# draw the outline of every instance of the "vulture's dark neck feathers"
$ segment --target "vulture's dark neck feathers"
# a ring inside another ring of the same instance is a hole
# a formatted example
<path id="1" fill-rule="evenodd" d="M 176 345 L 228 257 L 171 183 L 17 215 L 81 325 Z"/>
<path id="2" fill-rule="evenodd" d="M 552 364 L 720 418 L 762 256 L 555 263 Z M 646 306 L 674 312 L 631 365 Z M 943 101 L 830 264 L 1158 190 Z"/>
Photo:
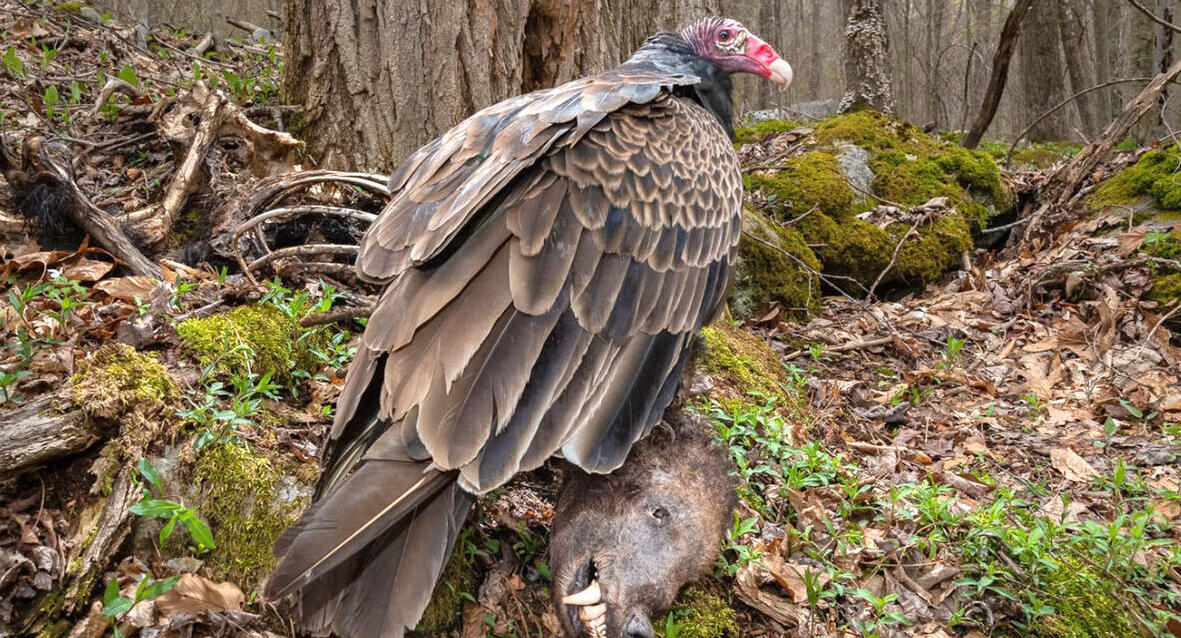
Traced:
<path id="1" fill-rule="evenodd" d="M 654 69 L 663 73 L 678 73 L 699 77 L 701 81 L 693 85 L 674 87 L 674 94 L 693 99 L 715 116 L 729 136 L 733 137 L 733 103 L 731 93 L 732 85 L 729 73 L 697 55 L 682 36 L 669 32 L 661 32 L 649 38 L 622 66 Z"/>

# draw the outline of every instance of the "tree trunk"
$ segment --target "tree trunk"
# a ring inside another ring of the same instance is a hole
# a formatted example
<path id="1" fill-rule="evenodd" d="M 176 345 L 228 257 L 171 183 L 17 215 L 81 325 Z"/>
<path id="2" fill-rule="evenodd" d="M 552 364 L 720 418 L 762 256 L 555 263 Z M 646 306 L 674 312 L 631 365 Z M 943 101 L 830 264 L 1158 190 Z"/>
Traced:
<path id="1" fill-rule="evenodd" d="M 1018 0 L 1006 20 L 1002 30 L 998 46 L 993 61 L 993 69 L 981 108 L 970 131 L 963 141 L 963 146 L 970 149 L 976 148 L 994 119 L 1006 86 L 1012 57 L 1020 36 L 1023 21 L 1036 0 Z"/>
<path id="2" fill-rule="evenodd" d="M 1156 24 L 1154 38 L 1154 73 L 1165 73 L 1173 64 L 1174 31 L 1161 24 Z M 1173 23 L 1173 0 L 1157 0 L 1155 14 L 1163 21 L 1167 23 Z M 1165 109 L 1169 100 L 1168 87 L 1166 84 L 1158 100 L 1159 109 L 1156 120 L 1160 126 L 1165 129 L 1168 125 L 1165 119 Z"/>
<path id="3" fill-rule="evenodd" d="M 1113 3 L 1117 0 L 1092 0 L 1093 22 L 1093 36 L 1095 51 L 1096 84 L 1104 84 L 1112 80 L 1112 43 L 1116 35 L 1113 29 Z M 1097 121 L 1106 124 L 1112 120 L 1115 111 L 1114 100 L 1115 92 L 1110 89 L 1103 89 L 1097 95 L 1096 115 Z"/>
<path id="4" fill-rule="evenodd" d="M 821 93 L 821 79 L 822 62 L 820 46 L 821 38 L 814 32 L 810 34 L 811 40 L 811 55 L 808 61 L 809 75 L 808 88 L 811 99 L 818 99 Z M 811 13 L 809 23 L 817 28 L 821 23 L 821 9 L 822 3 L 815 0 L 811 0 Z"/>
<path id="5" fill-rule="evenodd" d="M 886 25 L 882 12 L 880 0 L 844 0 L 843 4 L 847 15 L 845 64 L 846 90 L 841 105 L 841 112 L 860 106 L 867 106 L 891 115 L 894 109 L 894 99 L 889 63 L 889 43 Z"/>
<path id="6" fill-rule="evenodd" d="M 1084 23 L 1085 7 L 1080 6 L 1080 0 L 1056 0 L 1059 34 L 1065 51 L 1069 52 L 1066 68 L 1071 87 L 1071 93 L 1076 94 L 1097 84 L 1091 54 L 1089 50 L 1086 28 Z M 1082 131 L 1088 139 L 1099 131 L 1094 98 L 1088 94 L 1079 96 L 1074 102 L 1080 121 Z"/>
<path id="7" fill-rule="evenodd" d="M 717 0 L 605 0 L 600 2 L 552 0 L 458 0 L 451 2 L 414 3 L 395 0 L 355 0 L 349 4 L 328 0 L 287 0 L 284 98 L 304 111 L 292 131 L 307 141 L 309 155 L 319 159 L 322 167 L 387 171 L 428 140 L 449 129 L 475 110 L 522 92 L 550 86 L 618 64 L 648 36 L 661 28 L 678 28 L 702 16 L 717 13 Z"/>
<path id="8" fill-rule="evenodd" d="M 1027 121 L 1033 121 L 1047 108 L 1062 101 L 1065 96 L 1064 73 L 1061 46 L 1056 20 L 1055 3 L 1050 0 L 1043 0 L 1035 4 L 1028 18 L 1027 37 L 1020 39 L 1019 48 L 1021 54 L 1024 107 L 1023 115 Z M 1047 118 L 1030 132 L 1030 139 L 1037 141 L 1064 141 L 1071 136 L 1067 118 Z"/>

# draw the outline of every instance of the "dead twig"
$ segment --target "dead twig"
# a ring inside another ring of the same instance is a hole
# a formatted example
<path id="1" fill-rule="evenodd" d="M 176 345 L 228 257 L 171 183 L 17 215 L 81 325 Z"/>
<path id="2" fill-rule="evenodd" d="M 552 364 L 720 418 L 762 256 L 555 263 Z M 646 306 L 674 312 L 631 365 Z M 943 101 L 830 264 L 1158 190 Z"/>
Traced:
<path id="1" fill-rule="evenodd" d="M 311 327 L 333 323 L 348 322 L 360 318 L 368 318 L 372 313 L 374 306 L 370 304 L 362 306 L 344 308 L 322 313 L 315 313 L 307 316 L 300 320 L 300 325 L 304 327 Z"/>
<path id="2" fill-rule="evenodd" d="M 825 347 L 824 353 L 838 353 L 882 346 L 887 345 L 893 342 L 894 337 L 884 337 L 867 341 L 855 342 L 832 347 Z M 787 361 L 797 358 L 808 352 L 804 350 L 797 350 L 781 357 L 782 360 Z"/>

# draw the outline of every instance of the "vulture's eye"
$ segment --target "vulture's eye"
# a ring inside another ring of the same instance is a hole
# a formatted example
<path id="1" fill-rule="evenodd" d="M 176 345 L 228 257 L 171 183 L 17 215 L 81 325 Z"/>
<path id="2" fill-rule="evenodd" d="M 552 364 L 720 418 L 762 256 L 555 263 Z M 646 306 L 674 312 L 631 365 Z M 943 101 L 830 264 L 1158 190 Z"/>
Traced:
<path id="1" fill-rule="evenodd" d="M 718 35 L 718 40 L 723 43 L 729 42 L 731 38 L 731 33 L 727 30 L 721 30 Z"/>
<path id="2" fill-rule="evenodd" d="M 653 519 L 660 523 L 664 522 L 668 519 L 669 515 L 668 511 L 664 507 L 658 506 L 651 510 L 650 515 Z"/>

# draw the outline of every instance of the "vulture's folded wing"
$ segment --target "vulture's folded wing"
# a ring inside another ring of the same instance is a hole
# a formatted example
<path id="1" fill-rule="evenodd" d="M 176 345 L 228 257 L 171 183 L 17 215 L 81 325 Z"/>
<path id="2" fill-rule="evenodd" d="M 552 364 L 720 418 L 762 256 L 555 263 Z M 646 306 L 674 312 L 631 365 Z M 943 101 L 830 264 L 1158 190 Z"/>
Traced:
<path id="1" fill-rule="evenodd" d="M 633 443 L 650 430 L 674 395 L 693 335 L 722 305 L 740 235 L 742 190 L 736 155 L 723 128 L 706 110 L 676 93 L 693 78 L 630 72 L 625 68 L 506 102 L 477 114 L 406 161 L 390 181 L 397 194 L 364 238 L 357 265 L 363 277 L 389 282 L 370 320 L 339 400 L 317 503 L 278 548 L 284 557 L 267 590 L 276 595 L 299 589 L 306 616 L 316 628 L 352 626 L 338 582 L 371 589 L 378 598 L 396 595 L 384 584 L 392 572 L 418 568 L 433 583 L 466 506 L 452 485 L 473 493 L 485 492 L 558 453 L 589 471 L 608 472 L 621 465 Z M 396 587 L 398 618 L 365 619 L 400 630 L 405 618 L 417 618 L 429 597 L 429 587 L 407 600 L 406 581 Z M 386 556 L 386 538 L 408 549 Z M 411 553 L 434 542 L 436 549 Z M 440 472 L 452 482 L 435 481 Z"/>
<path id="2" fill-rule="evenodd" d="M 364 340 L 362 362 L 384 360 L 380 416 L 389 431 L 360 433 L 351 417 L 369 380 L 352 370 L 333 431 L 339 447 L 355 440 L 375 441 L 363 456 L 382 459 L 387 444 L 419 451 L 441 468 L 461 470 L 463 485 L 476 492 L 497 487 L 518 471 L 533 468 L 558 451 L 588 471 L 611 471 L 623 461 L 630 446 L 652 426 L 671 398 L 692 335 L 720 307 L 740 231 L 741 185 L 734 152 L 724 132 L 707 111 L 664 90 L 648 96 L 644 84 L 625 84 L 605 97 L 563 93 L 511 107 L 517 114 L 494 124 L 513 141 L 511 147 L 531 151 L 525 158 L 499 151 L 502 135 L 471 133 L 461 139 L 483 142 L 443 163 L 432 155 L 407 161 L 429 177 L 408 181 L 366 239 L 359 266 L 369 277 L 395 275 L 371 319 Z M 573 119 L 563 127 L 532 118 L 519 126 L 544 131 L 522 142 L 517 125 L 542 103 Z M 575 125 L 590 111 L 596 121 L 582 132 Z M 444 169 L 448 167 L 467 176 L 457 187 Z M 585 108 L 575 113 L 563 107 L 576 97 Z M 588 104 L 615 107 L 605 114 L 585 109 Z M 471 211 L 459 213 L 469 199 L 482 202 Z M 508 170 L 512 162 L 527 163 L 523 168 Z"/>

